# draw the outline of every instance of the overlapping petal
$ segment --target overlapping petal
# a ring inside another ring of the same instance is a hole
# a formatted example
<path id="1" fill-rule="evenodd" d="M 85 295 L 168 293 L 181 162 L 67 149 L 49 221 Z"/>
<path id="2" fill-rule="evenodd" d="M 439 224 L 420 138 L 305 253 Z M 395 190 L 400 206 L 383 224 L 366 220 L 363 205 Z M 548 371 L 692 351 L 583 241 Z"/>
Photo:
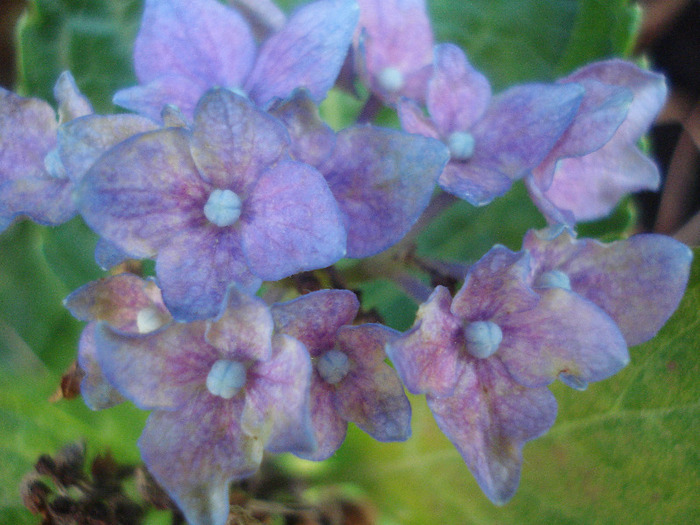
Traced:
<path id="1" fill-rule="evenodd" d="M 678 305 L 687 285 L 692 252 L 683 244 L 669 237 L 651 234 L 637 235 L 628 239 L 607 244 L 588 239 L 577 240 L 565 230 L 553 235 L 532 231 L 526 237 L 522 246 L 533 254 L 533 280 L 545 272 L 556 270 L 563 272 L 568 278 L 573 291 L 599 306 L 616 322 L 629 345 L 636 345 L 651 339 L 665 323 Z"/>
<path id="2" fill-rule="evenodd" d="M 432 195 L 436 181 L 448 160 L 448 152 L 444 145 L 434 139 L 371 126 L 355 126 L 342 131 L 338 134 L 334 151 L 330 159 L 320 168 L 342 212 L 348 236 L 348 256 L 358 258 L 374 255 L 398 242 L 408 231 L 426 207 Z"/>

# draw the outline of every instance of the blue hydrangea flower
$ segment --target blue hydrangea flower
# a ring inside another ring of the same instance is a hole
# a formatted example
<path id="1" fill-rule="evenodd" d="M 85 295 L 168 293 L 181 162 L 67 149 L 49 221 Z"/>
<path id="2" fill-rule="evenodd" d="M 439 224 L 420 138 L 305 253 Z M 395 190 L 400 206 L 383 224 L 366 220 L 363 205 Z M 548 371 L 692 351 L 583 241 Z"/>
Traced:
<path id="1" fill-rule="evenodd" d="M 550 223 L 562 223 L 572 226 L 577 222 L 597 219 L 608 215 L 623 196 L 636 191 L 657 189 L 660 182 L 658 170 L 653 162 L 639 150 L 637 144 L 663 106 L 666 96 L 666 88 L 663 76 L 641 69 L 631 63 L 615 59 L 587 65 L 561 80 L 559 84 L 576 83 L 584 86 L 586 90 L 582 104 L 570 127 L 547 157 L 526 180 L 532 198 Z"/>
<path id="2" fill-rule="evenodd" d="M 54 154 L 49 156 L 57 144 L 57 131 L 59 124 L 92 112 L 89 102 L 80 94 L 70 73 L 65 71 L 59 78 L 54 89 L 54 94 L 59 104 L 59 119 L 50 104 L 39 99 L 21 97 L 0 87 L 0 231 L 4 230 L 16 217 L 24 215 L 39 223 L 54 225 L 62 223 L 71 218 L 76 212 L 71 196 L 73 185 Z"/>
<path id="3" fill-rule="evenodd" d="M 81 394 L 86 404 L 93 410 L 108 408 L 122 402 L 124 398 L 106 379 L 98 363 L 95 335 L 98 323 L 102 321 L 122 332 L 132 334 L 147 334 L 160 329 L 171 321 L 171 317 L 163 303 L 160 291 L 152 280 L 144 280 L 133 274 L 123 273 L 86 284 L 72 293 L 65 299 L 64 304 L 77 319 L 88 322 L 81 335 L 78 350 L 78 362 L 85 375 L 80 385 Z"/>
<path id="4" fill-rule="evenodd" d="M 213 322 L 174 323 L 147 336 L 119 333 L 101 322 L 96 331 L 99 363 L 108 379 L 125 396 L 141 408 L 152 410 L 138 444 L 146 466 L 181 509 L 191 524 L 225 525 L 229 512 L 229 481 L 247 477 L 256 471 L 261 460 L 263 448 L 276 452 L 313 450 L 315 445 L 310 427 L 309 388 L 311 365 L 308 354 L 300 342 L 288 336 L 272 336 L 273 325 L 269 310 L 260 300 L 230 289 L 224 312 Z"/>
<path id="5" fill-rule="evenodd" d="M 410 436 L 410 406 L 396 372 L 384 362 L 385 357 L 384 346 L 399 335 L 396 331 L 381 325 L 371 324 L 348 326 L 356 316 L 360 304 L 354 294 L 346 290 L 325 290 L 311 293 L 289 302 L 275 304 L 271 308 L 277 332 L 291 336 L 304 343 L 312 359 L 311 399 L 312 421 L 318 448 L 311 452 L 297 454 L 307 459 L 321 460 L 331 456 L 340 446 L 346 435 L 348 421 L 352 421 L 373 437 L 381 441 L 404 441 Z"/>
<path id="6" fill-rule="evenodd" d="M 557 287 L 571 290 L 602 308 L 616 323 L 630 346 L 642 343 L 652 338 L 665 323 L 680 303 L 688 281 L 693 252 L 687 246 L 669 237 L 653 234 L 642 234 L 608 244 L 604 244 L 592 239 L 576 239 L 569 230 L 559 227 L 552 227 L 541 231 L 530 231 L 525 237 L 522 247 L 532 254 L 532 285 L 541 288 Z"/>
<path id="7" fill-rule="evenodd" d="M 237 11 L 214 0 L 147 0 L 139 33 L 134 47 L 134 63 L 139 86 L 117 92 L 114 98 L 116 104 L 157 119 L 166 103 L 176 105 L 187 118 L 191 117 L 198 101 L 207 90 L 216 87 L 226 87 L 246 94 L 257 104 L 264 107 L 276 98 L 287 99 L 297 87 L 305 87 L 316 102 L 320 102 L 334 83 L 348 50 L 358 18 L 358 7 L 354 0 L 320 0 L 307 5 L 296 12 L 280 30 L 268 38 L 258 51 L 250 26 Z"/>
<path id="8" fill-rule="evenodd" d="M 366 86 L 377 96 L 387 104 L 395 105 L 400 97 L 404 96 L 421 102 L 425 100 L 425 91 L 432 69 L 434 39 L 424 0 L 358 0 L 360 8 L 360 17 L 354 43 L 355 70 Z"/>
<path id="9" fill-rule="evenodd" d="M 439 426 L 457 448 L 487 496 L 496 503 L 502 504 L 514 494 L 518 483 L 524 443 L 542 434 L 553 424 L 556 413 L 556 402 L 546 386 L 561 375 L 587 382 L 604 379 L 620 370 L 628 361 L 627 346 L 617 326 L 601 309 L 570 291 L 555 287 L 534 292 L 529 286 L 530 260 L 526 252 L 515 253 L 497 245 L 469 270 L 462 288 L 453 299 L 446 288 L 438 286 L 426 303 L 420 307 L 414 327 L 387 347 L 388 354 L 409 391 L 417 394 L 424 393 Z"/>
<path id="10" fill-rule="evenodd" d="M 522 178 L 541 163 L 571 122 L 581 101 L 584 88 L 574 83 L 555 85 L 534 84 L 515 86 L 492 98 L 489 84 L 485 77 L 470 65 L 461 49 L 451 44 L 436 45 L 434 71 L 427 88 L 427 107 L 430 118 L 425 117 L 420 106 L 412 100 L 401 99 L 398 108 L 402 126 L 406 131 L 442 140 L 450 150 L 450 161 L 440 176 L 439 184 L 444 190 L 477 206 L 483 205 L 508 191 L 513 181 Z"/>
<path id="11" fill-rule="evenodd" d="M 176 320 L 209 319 L 217 314 L 228 285 L 233 282 L 250 292 L 256 291 L 262 280 L 277 280 L 300 271 L 329 266 L 345 254 L 346 235 L 338 207 L 322 175 L 306 164 L 291 160 L 288 153 L 289 139 L 283 124 L 255 107 L 249 100 L 221 88 L 208 93 L 198 105 L 192 129 L 170 128 L 140 135 L 125 142 L 104 155 L 85 177 L 79 191 L 79 209 L 89 225 L 102 236 L 132 257 L 155 257 L 157 278 L 166 304 Z"/>

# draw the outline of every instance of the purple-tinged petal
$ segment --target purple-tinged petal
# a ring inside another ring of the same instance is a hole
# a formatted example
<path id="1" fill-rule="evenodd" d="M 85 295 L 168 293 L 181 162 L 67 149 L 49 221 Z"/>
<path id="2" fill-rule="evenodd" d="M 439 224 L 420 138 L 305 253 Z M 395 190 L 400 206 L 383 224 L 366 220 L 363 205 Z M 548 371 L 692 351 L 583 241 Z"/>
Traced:
<path id="1" fill-rule="evenodd" d="M 318 447 L 312 452 L 298 452 L 294 454 L 307 460 L 321 461 L 330 457 L 341 445 L 345 438 L 347 431 L 347 421 L 340 416 L 333 402 L 335 390 L 333 386 L 325 382 L 315 369 L 312 374 L 310 393 L 311 416 L 314 435 Z"/>
<path id="2" fill-rule="evenodd" d="M 544 192 L 544 196 L 559 209 L 574 215 L 576 221 L 589 221 L 608 216 L 622 197 L 633 192 L 659 189 L 660 177 L 657 166 L 635 146 L 620 148 L 613 140 L 604 147 L 586 156 L 563 159 L 558 162 L 551 186 Z M 558 218 L 545 215 L 552 224 Z"/>
<path id="3" fill-rule="evenodd" d="M 497 359 L 471 361 L 463 366 L 454 395 L 444 398 L 427 397 L 427 401 L 440 428 L 456 447 L 487 497 L 499 506 L 513 497 L 519 482 L 522 459 L 522 447 L 525 442 L 540 436 L 553 425 L 557 410 L 556 401 L 547 388 L 526 388 L 516 383 Z"/>
<path id="4" fill-rule="evenodd" d="M 405 98 L 401 98 L 398 103 L 397 110 L 401 123 L 403 129 L 410 133 L 418 134 L 437 139 L 441 138 L 434 124 L 424 113 L 420 106 L 412 100 Z"/>
<path id="5" fill-rule="evenodd" d="M 251 271 L 264 280 L 277 280 L 299 272 L 329 266 L 346 254 L 346 235 L 339 209 L 322 175 L 311 166 L 284 159 L 264 172 L 253 189 L 241 218 L 242 246 Z"/>
<path id="6" fill-rule="evenodd" d="M 433 35 L 424 0 L 359 0 L 360 10 L 360 18 L 356 40 L 356 46 L 361 57 L 361 67 L 359 72 L 367 86 L 384 100 L 395 102 L 399 95 L 406 95 L 419 101 L 423 101 L 430 68 L 425 68 L 433 62 Z M 428 75 L 423 76 L 422 89 L 411 89 L 409 93 L 404 90 L 409 78 L 427 69 Z M 383 77 L 388 69 L 399 73 L 400 77 L 395 78 L 401 82 L 387 82 Z"/>
<path id="7" fill-rule="evenodd" d="M 448 290 L 442 286 L 438 286 L 428 300 L 419 308 L 413 328 L 398 339 L 387 344 L 386 351 L 396 370 L 408 390 L 415 394 L 428 393 L 437 397 L 449 396 L 453 392 L 457 379 L 457 366 L 459 355 L 464 345 L 461 322 L 449 312 L 452 299 Z"/>
<path id="8" fill-rule="evenodd" d="M 557 85 L 529 84 L 513 87 L 493 98 L 487 111 L 471 130 L 475 143 L 473 156 L 468 160 L 468 165 L 480 165 L 486 168 L 498 171 L 514 180 L 521 178 L 536 166 L 540 164 L 570 124 L 575 115 L 582 98 L 584 90 L 581 86 L 574 84 Z"/>
<path id="9" fill-rule="evenodd" d="M 628 143 L 635 143 L 646 132 L 656 116 L 664 105 L 667 91 L 665 79 L 662 75 L 641 69 L 632 63 L 617 59 L 593 63 L 581 68 L 559 82 L 579 82 L 590 79 L 614 86 L 620 86 L 631 90 L 634 97 L 625 120 L 616 133 L 615 139 Z"/>
<path id="10" fill-rule="evenodd" d="M 291 137 L 290 154 L 295 159 L 318 168 L 331 154 L 336 140 L 336 135 L 331 128 L 322 121 L 317 108 L 304 90 L 299 90 L 287 101 L 270 112 L 284 123 Z"/>
<path id="11" fill-rule="evenodd" d="M 259 39 L 264 39 L 269 33 L 278 31 L 286 24 L 286 15 L 270 0 L 229 0 L 230 4 L 240 11 L 242 15 L 246 18 L 252 29 L 255 35 Z"/>
<path id="12" fill-rule="evenodd" d="M 525 176 L 524 183 L 533 202 L 545 217 L 548 223 L 552 225 L 561 224 L 573 228 L 576 222 L 576 219 L 571 211 L 557 207 L 550 199 L 546 197 L 544 192 L 532 174 Z"/>
<path id="13" fill-rule="evenodd" d="M 498 170 L 489 168 L 478 164 L 473 164 L 457 161 L 451 161 L 446 166 L 439 178 L 439 184 L 442 189 L 466 201 L 475 206 L 482 206 L 490 203 L 493 199 L 506 193 L 511 187 L 513 183 L 512 179 Z"/>
<path id="14" fill-rule="evenodd" d="M 160 121 L 163 108 L 172 105 L 176 107 L 190 119 L 193 115 L 197 102 L 206 90 L 208 86 L 199 79 L 173 74 L 169 74 L 157 78 L 145 84 L 117 91 L 112 99 L 114 104 L 141 114 L 156 121 Z"/>
<path id="15" fill-rule="evenodd" d="M 205 323 L 172 323 L 165 328 L 147 335 L 132 335 L 116 332 L 103 322 L 97 326 L 95 337 L 99 364 L 108 380 L 126 397 L 143 409 L 161 408 L 170 410 L 182 408 L 197 392 L 206 391 L 206 378 L 213 364 L 218 358 L 220 352 L 204 340 Z"/>
<path id="16" fill-rule="evenodd" d="M 304 343 L 312 357 L 317 357 L 324 351 L 334 347 L 338 328 L 344 325 L 351 324 L 355 318 L 359 309 L 359 302 L 354 293 L 348 290 L 320 290 L 302 296 L 288 302 L 272 304 L 271 310 L 275 325 L 276 332 L 285 334 L 295 338 Z"/>
<path id="17" fill-rule="evenodd" d="M 255 293 L 262 282 L 248 270 L 240 244 L 240 237 L 236 231 L 226 231 L 212 225 L 209 227 L 185 230 L 171 237 L 169 243 L 161 248 L 156 259 L 156 274 L 162 290 L 165 303 L 175 319 L 182 321 L 189 321 L 214 318 L 220 313 L 229 284 L 234 283 L 247 293 Z"/>
<path id="18" fill-rule="evenodd" d="M 632 92 L 628 89 L 601 83 L 590 79 L 582 79 L 577 83 L 585 88 L 585 92 L 577 113 L 568 129 L 564 133 L 542 164 L 534 170 L 535 181 L 545 191 L 551 184 L 557 161 L 568 157 L 579 157 L 594 152 L 607 144 L 626 118 L 633 98 Z"/>
<path id="19" fill-rule="evenodd" d="M 514 252 L 498 244 L 469 269 L 462 288 L 455 296 L 451 306 L 452 313 L 459 318 L 468 321 L 484 321 L 489 320 L 499 313 L 512 314 L 529 310 L 538 304 L 539 297 L 530 287 L 530 256 L 525 252 Z"/>
<path id="20" fill-rule="evenodd" d="M 615 322 L 602 310 L 591 302 L 570 291 L 559 288 L 539 289 L 541 298 L 536 307 L 528 311 L 516 313 L 502 312 L 492 320 L 502 329 L 503 338 L 497 354 L 515 380 L 524 386 L 535 387 L 545 386 L 555 380 L 561 374 L 584 383 L 589 383 L 607 378 L 621 370 L 629 361 L 626 343 Z"/>
<path id="21" fill-rule="evenodd" d="M 188 133 L 180 128 L 170 128 L 164 130 L 138 135 L 120 144 L 102 156 L 84 177 L 78 191 L 78 206 L 86 222 L 99 234 L 129 254 L 136 257 L 152 257 L 162 246 L 171 243 L 173 232 L 187 231 L 196 226 L 202 226 L 206 221 L 203 209 L 208 197 L 209 189 L 200 176 L 189 153 Z"/>
<path id="22" fill-rule="evenodd" d="M 103 238 L 99 238 L 96 245 L 95 252 L 95 261 L 102 270 L 107 271 L 116 266 L 122 263 L 130 257 L 127 254 L 113 243 Z"/>
<path id="23" fill-rule="evenodd" d="M 637 235 L 626 240 L 605 244 L 592 240 L 575 240 L 569 233 L 564 233 L 553 239 L 541 238 L 537 232 L 529 232 L 524 241 L 524 248 L 530 250 L 535 264 L 535 278 L 546 271 L 559 270 L 568 276 L 572 290 L 599 306 L 613 318 L 630 346 L 642 343 L 652 338 L 665 323 L 678 306 L 687 284 L 692 253 L 685 245 L 669 237 L 651 234 Z"/>
<path id="24" fill-rule="evenodd" d="M 272 316 L 268 307 L 261 299 L 241 292 L 236 287 L 230 286 L 224 304 L 225 308 L 217 319 L 211 322 L 206 331 L 206 339 L 209 343 L 222 351 L 226 358 L 239 361 L 258 360 L 266 360 L 270 358 L 272 351 L 272 335 L 274 326 Z"/>
<path id="25" fill-rule="evenodd" d="M 237 12 L 213 0 L 147 0 L 142 19 L 141 27 L 135 43 L 134 60 L 136 73 L 141 83 L 147 83 L 165 75 L 175 74 L 203 82 L 208 87 L 216 85 L 239 87 L 251 69 L 255 54 L 255 43 L 247 23 Z"/>
<path id="26" fill-rule="evenodd" d="M 204 179 L 217 188 L 231 190 L 244 199 L 250 193 L 250 188 L 268 166 L 278 161 L 287 150 L 289 145 L 289 137 L 283 123 L 257 108 L 248 100 L 243 97 L 225 89 L 216 89 L 207 93 L 198 104 L 195 114 L 194 127 L 191 142 L 192 155 Z"/>
<path id="27" fill-rule="evenodd" d="M 73 292 L 64 300 L 64 305 L 71 313 L 76 318 L 83 321 L 91 321 L 95 320 L 104 321 L 121 331 L 134 334 L 150 332 L 155 330 L 168 323 L 172 319 L 163 304 L 159 290 L 153 281 L 143 279 L 135 275 L 126 273 L 116 275 L 104 278 L 87 284 Z"/>
<path id="28" fill-rule="evenodd" d="M 109 383 L 97 361 L 97 351 L 95 341 L 95 335 L 96 321 L 87 324 L 81 335 L 78 350 L 78 361 L 80 368 L 86 373 L 80 384 L 80 393 L 86 405 L 93 410 L 100 410 L 112 407 L 125 401 L 124 397 Z"/>
<path id="29" fill-rule="evenodd" d="M 89 115 L 72 121 L 58 127 L 58 147 L 59 155 L 68 177 L 75 183 L 79 182 L 87 171 L 102 154 L 119 143 L 135 135 L 155 130 L 158 126 L 149 119 L 136 115 L 113 115 L 107 116 Z"/>
<path id="30" fill-rule="evenodd" d="M 460 48 L 451 44 L 442 44 L 435 47 L 435 72 L 428 86 L 427 101 L 427 107 L 434 122 L 441 135 L 447 137 L 453 132 L 460 131 L 468 131 L 472 126 L 486 111 L 491 95 L 491 89 L 487 78 L 473 68 Z"/>
<path id="31" fill-rule="evenodd" d="M 319 0 L 303 7 L 290 18 L 285 27 L 266 41 L 262 47 L 252 72 L 246 83 L 246 89 L 258 105 L 265 106 L 275 98 L 285 99 L 289 97 L 296 88 L 302 87 L 307 89 L 312 99 L 317 103 L 324 99 L 328 91 L 333 85 L 346 56 L 357 24 L 359 13 L 357 3 L 353 0 Z"/>
<path id="32" fill-rule="evenodd" d="M 409 438 L 411 433 L 410 423 L 411 413 L 410 405 L 396 371 L 384 362 L 386 344 L 396 339 L 399 333 L 381 325 L 366 324 L 358 326 L 343 326 L 338 333 L 338 349 L 346 353 L 353 364 L 347 376 L 337 384 L 334 396 L 334 406 L 343 418 L 353 423 L 379 441 L 403 441 Z"/>
<path id="33" fill-rule="evenodd" d="M 149 471 L 174 500 L 183 512 L 188 522 L 197 525 L 225 525 L 230 511 L 229 496 L 229 482 L 251 476 L 258 468 L 262 458 L 262 448 L 258 440 L 247 437 L 240 429 L 241 403 L 236 399 L 227 400 L 201 392 L 196 396 L 188 400 L 182 409 L 174 412 L 157 410 L 150 415 L 138 444 L 144 461 Z"/>
<path id="34" fill-rule="evenodd" d="M 38 99 L 21 97 L 9 91 L 0 88 L 0 223 L 6 226 L 18 215 L 27 215 L 38 223 L 55 225 L 67 221 L 75 214 L 75 206 L 71 197 L 72 186 L 67 179 L 52 177 L 46 170 L 44 159 L 56 144 L 56 133 L 57 125 L 55 111 L 45 102 Z"/>
<path id="35" fill-rule="evenodd" d="M 242 417 L 242 426 L 247 434 L 261 438 L 266 449 L 272 452 L 297 452 L 306 453 L 313 452 L 316 447 L 311 420 L 309 396 L 312 367 L 308 352 L 302 343 L 291 337 L 284 335 L 276 335 L 273 340 L 273 355 L 269 360 L 256 362 L 248 371 L 249 377 L 245 407 Z"/>
<path id="36" fill-rule="evenodd" d="M 356 126 L 342 131 L 337 135 L 336 147 L 331 158 L 320 168 L 343 214 L 348 239 L 347 256 L 357 258 L 371 256 L 392 246 L 406 234 L 427 206 L 432 195 L 437 179 L 448 160 L 448 151 L 440 141 L 429 138 L 371 126 Z"/>
<path id="37" fill-rule="evenodd" d="M 58 107 L 59 125 L 74 119 L 93 113 L 93 108 L 89 101 L 85 96 L 81 94 L 70 71 L 64 71 L 59 77 L 54 87 L 54 96 L 58 103 Z"/>

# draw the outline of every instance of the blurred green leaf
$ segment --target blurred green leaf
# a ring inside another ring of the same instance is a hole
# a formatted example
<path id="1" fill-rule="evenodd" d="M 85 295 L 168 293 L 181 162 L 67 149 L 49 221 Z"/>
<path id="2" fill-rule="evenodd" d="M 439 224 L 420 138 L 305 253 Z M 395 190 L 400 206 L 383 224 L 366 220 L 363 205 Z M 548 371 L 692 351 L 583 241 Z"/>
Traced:
<path id="1" fill-rule="evenodd" d="M 485 523 L 513 524 L 532 523 L 580 524 L 697 523 L 700 519 L 700 456 L 698 452 L 700 429 L 700 310 L 700 249 L 696 249 L 690 286 L 678 310 L 653 340 L 631 349 L 631 365 L 615 376 L 578 393 L 557 382 L 552 388 L 561 406 L 557 421 L 549 433 L 525 446 L 521 485 L 514 499 L 503 507 L 496 507 L 483 496 L 457 451 L 439 431 L 422 397 L 413 397 L 413 437 L 405 443 L 377 443 L 353 426 L 345 443 L 324 469 L 315 470 L 302 460 L 288 461 L 291 468 L 315 477 L 321 483 L 355 483 L 365 491 L 381 509 L 387 523 L 415 524 L 436 523 L 480 524 Z"/>
<path id="2" fill-rule="evenodd" d="M 71 70 L 80 89 L 91 100 L 97 112 L 111 112 L 114 108 L 110 100 L 117 89 L 136 84 L 131 59 L 133 42 L 138 28 L 142 4 L 140 0 L 30 0 L 28 8 L 18 27 L 18 60 L 19 76 L 18 89 L 22 94 L 42 98 L 49 101 L 53 100 L 52 88 L 59 74 L 64 70 Z"/>

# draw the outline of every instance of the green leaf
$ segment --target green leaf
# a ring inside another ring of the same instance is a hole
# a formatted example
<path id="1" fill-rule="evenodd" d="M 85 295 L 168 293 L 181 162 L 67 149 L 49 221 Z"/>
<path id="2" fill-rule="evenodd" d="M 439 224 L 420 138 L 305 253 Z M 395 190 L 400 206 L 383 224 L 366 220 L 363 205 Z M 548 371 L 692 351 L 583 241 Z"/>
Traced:
<path id="1" fill-rule="evenodd" d="M 420 524 L 426 523 L 503 524 L 540 523 L 577 524 L 697 523 L 700 519 L 700 455 L 697 448 L 700 431 L 700 315 L 700 249 L 696 249 L 690 284 L 679 309 L 654 339 L 631 349 L 631 365 L 615 376 L 580 393 L 557 383 L 552 387 L 560 406 L 557 422 L 549 433 L 525 446 L 522 478 L 518 494 L 504 507 L 495 507 L 482 494 L 456 450 L 439 431 L 422 397 L 413 397 L 413 437 L 405 443 L 377 443 L 353 426 L 345 443 L 324 469 L 315 470 L 302 460 L 286 461 L 287 468 L 315 477 L 319 483 L 343 482 L 356 484 L 380 507 L 385 523 Z"/>
<path id="2" fill-rule="evenodd" d="M 116 90 L 136 83 L 131 62 L 132 48 L 140 17 L 142 2 L 135 0 L 31 0 L 18 28 L 18 60 L 19 76 L 18 89 L 24 95 L 38 97 L 48 101 L 53 100 L 52 89 L 59 74 L 64 70 L 71 70 L 79 87 L 92 102 L 97 112 L 109 112 L 115 109 L 110 100 Z"/>

